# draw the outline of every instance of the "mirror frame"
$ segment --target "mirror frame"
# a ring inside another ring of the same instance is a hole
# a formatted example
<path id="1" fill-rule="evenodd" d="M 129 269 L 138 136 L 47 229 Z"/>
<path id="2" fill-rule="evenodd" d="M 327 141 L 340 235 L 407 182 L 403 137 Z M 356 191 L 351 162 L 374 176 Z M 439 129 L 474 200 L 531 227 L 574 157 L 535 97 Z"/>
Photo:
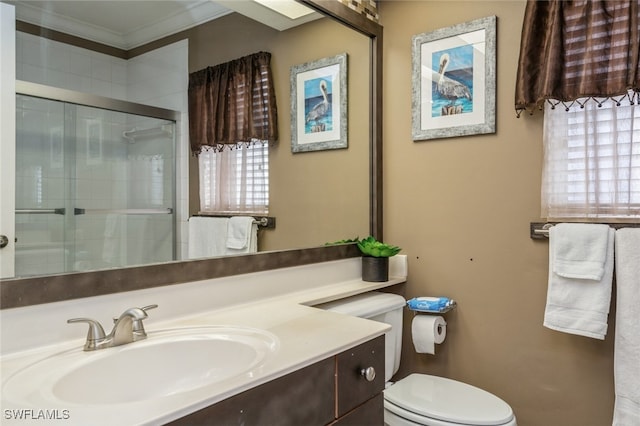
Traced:
<path id="1" fill-rule="evenodd" d="M 7 309 L 121 292 L 131 291 L 241 274 L 252 273 L 361 256 L 355 244 L 346 244 L 310 248 L 265 252 L 246 255 L 182 261 L 133 267 L 25 278 L 0 279 L 0 309 Z M 370 38 L 370 118 L 369 167 L 370 171 L 369 198 L 370 233 L 379 240 L 383 239 L 382 211 L 382 26 L 356 12 L 337 0 L 295 0 Z"/>

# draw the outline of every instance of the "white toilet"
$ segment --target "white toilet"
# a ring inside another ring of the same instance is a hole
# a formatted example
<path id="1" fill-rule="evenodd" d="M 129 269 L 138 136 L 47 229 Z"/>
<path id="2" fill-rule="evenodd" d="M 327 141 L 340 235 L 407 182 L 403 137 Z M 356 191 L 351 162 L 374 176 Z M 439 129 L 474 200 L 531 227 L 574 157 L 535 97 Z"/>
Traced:
<path id="1" fill-rule="evenodd" d="M 476 387 L 460 382 L 440 377 L 422 374 L 412 374 L 387 387 L 384 393 L 384 414 L 385 424 L 392 426 L 413 426 L 417 425 L 436 426 L 469 426 L 473 425 L 498 426 L 518 426 L 512 409 L 506 402 L 494 395 Z M 382 322 L 389 324 L 393 328 L 385 335 L 386 351 L 385 380 L 387 383 L 399 368 L 402 340 L 402 319 L 405 300 L 399 295 L 375 292 L 371 292 L 316 306 L 323 309 Z"/>

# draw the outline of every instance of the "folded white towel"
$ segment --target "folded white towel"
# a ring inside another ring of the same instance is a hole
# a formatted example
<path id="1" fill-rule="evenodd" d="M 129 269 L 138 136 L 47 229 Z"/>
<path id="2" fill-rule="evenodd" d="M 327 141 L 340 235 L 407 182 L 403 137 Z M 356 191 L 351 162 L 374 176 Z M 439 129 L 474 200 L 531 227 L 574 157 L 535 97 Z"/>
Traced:
<path id="1" fill-rule="evenodd" d="M 616 280 L 617 296 L 614 363 L 615 401 L 613 426 L 621 426 L 640 425 L 640 256 L 640 229 L 626 228 L 616 231 Z"/>
<path id="2" fill-rule="evenodd" d="M 226 246 L 228 218 L 210 217 L 190 217 L 188 223 L 189 238 L 188 243 L 188 254 L 191 259 L 204 257 L 221 256 L 226 254 Z"/>
<path id="3" fill-rule="evenodd" d="M 227 233 L 227 240 L 226 247 L 230 249 L 241 250 L 248 248 L 252 237 L 252 228 L 255 218 L 248 216 L 235 216 L 230 218 Z"/>
<path id="4" fill-rule="evenodd" d="M 554 251 L 554 272 L 562 277 L 583 279 L 600 280 L 604 273 L 604 266 L 607 254 L 609 226 L 602 224 L 591 224 L 561 223 L 552 228 L 555 235 L 554 243 L 549 248 Z"/>
<path id="5" fill-rule="evenodd" d="M 549 237 L 549 273 L 547 299 L 544 318 L 544 326 L 559 331 L 600 339 L 604 339 L 607 331 L 607 319 L 610 306 L 614 259 L 613 256 L 615 231 L 608 227 L 607 247 L 603 274 L 600 280 L 569 278 L 558 275 L 555 271 L 554 266 L 555 259 L 553 247 L 556 235 L 556 226 L 550 228 Z"/>

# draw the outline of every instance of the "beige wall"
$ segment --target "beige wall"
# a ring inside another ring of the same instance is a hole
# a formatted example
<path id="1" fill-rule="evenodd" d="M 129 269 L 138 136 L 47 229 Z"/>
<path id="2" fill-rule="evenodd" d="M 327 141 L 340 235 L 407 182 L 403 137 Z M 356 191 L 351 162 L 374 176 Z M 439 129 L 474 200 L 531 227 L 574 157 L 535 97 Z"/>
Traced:
<path id="1" fill-rule="evenodd" d="M 409 277 L 405 296 L 445 295 L 458 300 L 459 308 L 445 315 L 448 324 L 446 341 L 437 347 L 436 355 L 419 355 L 414 352 L 410 338 L 410 313 L 405 316 L 404 350 L 398 379 L 413 371 L 442 375 L 481 387 L 505 399 L 516 412 L 519 426 L 602 426 L 611 424 L 613 401 L 613 311 L 609 318 L 609 332 L 605 342 L 549 330 L 542 326 L 546 294 L 548 243 L 529 239 L 528 222 L 539 220 L 542 122 L 541 115 L 516 118 L 513 106 L 519 44 L 525 1 L 477 1 L 396 1 L 379 3 L 380 22 L 384 28 L 384 221 L 386 241 L 403 247 L 409 258 Z M 497 15 L 497 134 L 418 142 L 411 139 L 411 36 L 490 15 Z"/>
<path id="2" fill-rule="evenodd" d="M 282 32 L 273 30 L 237 14 L 232 14 L 188 32 L 189 42 L 189 67 L 191 72 L 262 50 L 271 52 L 278 110 L 279 142 L 270 152 L 270 216 L 276 216 L 277 229 L 262 232 L 260 239 L 260 250 L 271 250 L 322 245 L 326 242 L 367 235 L 368 231 L 368 158 L 369 40 L 337 23 L 323 19 Z M 290 89 L 290 66 L 340 54 L 348 53 L 348 149 L 291 154 Z M 198 187 L 197 160 L 193 158 L 190 165 L 190 209 L 192 214 L 198 211 Z"/>

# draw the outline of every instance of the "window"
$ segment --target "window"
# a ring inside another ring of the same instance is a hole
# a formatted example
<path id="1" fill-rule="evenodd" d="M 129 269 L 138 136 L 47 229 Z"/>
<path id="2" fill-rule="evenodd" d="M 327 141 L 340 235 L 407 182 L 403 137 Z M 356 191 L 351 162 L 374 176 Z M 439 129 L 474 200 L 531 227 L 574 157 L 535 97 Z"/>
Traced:
<path id="1" fill-rule="evenodd" d="M 269 201 L 269 167 L 268 154 L 269 146 L 274 146 L 278 138 L 277 123 L 277 107 L 270 64 L 271 55 L 267 52 L 260 52 L 192 73 L 189 77 L 189 121 L 191 151 L 199 157 L 200 201 L 200 210 L 204 212 L 226 214 L 268 214 Z"/>
<path id="2" fill-rule="evenodd" d="M 202 151 L 199 156 L 201 211 L 234 214 L 240 213 L 261 215 L 268 214 L 269 184 L 268 143 L 254 143 L 250 145 L 221 151 L 207 150 Z"/>
<path id="3" fill-rule="evenodd" d="M 542 216 L 552 220 L 576 218 L 585 219 L 608 219 L 637 221 L 640 217 L 640 107 L 636 103 L 618 103 L 614 100 L 582 100 L 576 102 L 565 111 L 565 105 L 555 108 L 550 101 L 545 105 L 544 132 L 544 158 L 542 188 Z"/>

